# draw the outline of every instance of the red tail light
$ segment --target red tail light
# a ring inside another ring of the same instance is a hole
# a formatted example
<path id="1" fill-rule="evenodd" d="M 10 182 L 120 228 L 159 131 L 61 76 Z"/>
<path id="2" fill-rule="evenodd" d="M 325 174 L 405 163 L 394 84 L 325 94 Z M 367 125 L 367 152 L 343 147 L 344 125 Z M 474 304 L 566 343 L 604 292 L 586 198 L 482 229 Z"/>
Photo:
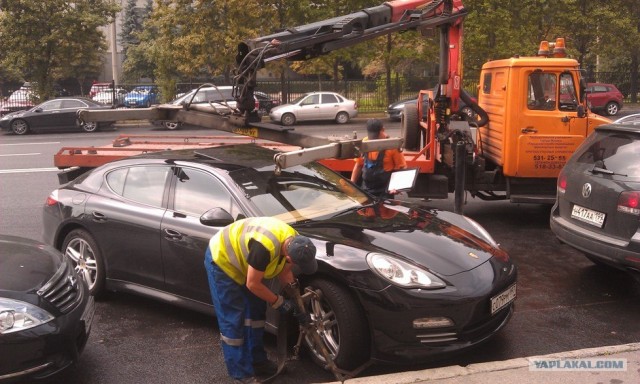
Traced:
<path id="1" fill-rule="evenodd" d="M 564 194 L 566 191 L 567 183 L 567 179 L 565 174 L 563 173 L 561 173 L 558 178 L 557 181 L 557 188 L 558 194 Z"/>
<path id="2" fill-rule="evenodd" d="M 617 210 L 621 212 L 635 215 L 640 216 L 640 191 L 625 191 L 620 194 L 618 201 Z"/>
<path id="3" fill-rule="evenodd" d="M 47 197 L 45 204 L 47 206 L 53 206 L 57 204 L 59 202 L 58 197 L 58 192 L 59 191 L 55 190 Z"/>

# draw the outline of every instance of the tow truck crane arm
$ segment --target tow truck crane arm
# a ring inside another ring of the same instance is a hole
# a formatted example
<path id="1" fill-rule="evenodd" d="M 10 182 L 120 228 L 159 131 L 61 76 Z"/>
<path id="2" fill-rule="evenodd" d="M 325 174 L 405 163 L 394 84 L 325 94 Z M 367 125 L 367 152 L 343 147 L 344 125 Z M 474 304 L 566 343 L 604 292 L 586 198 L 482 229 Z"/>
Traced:
<path id="1" fill-rule="evenodd" d="M 388 34 L 412 30 L 422 31 L 439 27 L 444 38 L 441 42 L 441 68 L 440 84 L 447 84 L 450 76 L 449 58 L 455 59 L 454 74 L 458 71 L 459 45 L 461 23 L 466 13 L 461 0 L 395 0 L 351 14 L 293 28 L 277 33 L 249 40 L 239 44 L 236 60 L 238 67 L 235 83 L 236 98 L 241 114 L 254 108 L 253 91 L 255 84 L 257 71 L 268 62 L 283 58 L 292 61 L 308 60 L 328 53 Z M 458 95 L 453 95 L 456 101 Z"/>
<path id="2" fill-rule="evenodd" d="M 456 110 L 460 84 L 458 71 L 462 20 L 467 13 L 460 0 L 394 0 L 347 15 L 288 29 L 281 32 L 249 40 L 239 44 L 236 60 L 238 65 L 234 81 L 234 96 L 238 105 L 231 114 L 221 115 L 204 106 L 187 104 L 183 106 L 164 104 L 144 109 L 122 109 L 103 111 L 80 110 L 77 117 L 82 121 L 105 121 L 141 119 L 177 121 L 228 132 L 303 147 L 304 150 L 283 154 L 277 161 L 279 168 L 305 161 L 321 160 L 328 158 L 345 159 L 358 157 L 362 152 L 402 147 L 402 139 L 363 141 L 354 137 L 342 140 L 326 139 L 295 132 L 292 128 L 261 122 L 255 110 L 254 92 L 257 71 L 270 61 L 278 59 L 297 60 L 306 60 L 378 37 L 396 32 L 439 28 L 441 32 L 440 78 L 441 88 L 435 101 L 437 119 L 444 126 L 448 125 L 447 109 Z M 450 62 L 457 64 L 450 66 Z"/>

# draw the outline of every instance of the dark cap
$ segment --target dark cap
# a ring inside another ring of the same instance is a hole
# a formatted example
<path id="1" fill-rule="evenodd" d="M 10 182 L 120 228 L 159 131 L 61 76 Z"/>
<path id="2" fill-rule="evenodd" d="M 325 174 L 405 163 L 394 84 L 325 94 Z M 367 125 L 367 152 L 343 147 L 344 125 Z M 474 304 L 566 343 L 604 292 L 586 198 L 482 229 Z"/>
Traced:
<path id="1" fill-rule="evenodd" d="M 301 273 L 306 274 L 312 274 L 316 272 L 317 268 L 317 262 L 315 257 L 316 251 L 316 247 L 308 237 L 297 235 L 292 238 L 287 247 L 287 252 L 294 264 L 300 268 Z"/>
<path id="2" fill-rule="evenodd" d="M 382 121 L 381 120 L 372 118 L 367 120 L 367 127 L 368 137 L 373 139 L 378 137 L 383 127 Z"/>

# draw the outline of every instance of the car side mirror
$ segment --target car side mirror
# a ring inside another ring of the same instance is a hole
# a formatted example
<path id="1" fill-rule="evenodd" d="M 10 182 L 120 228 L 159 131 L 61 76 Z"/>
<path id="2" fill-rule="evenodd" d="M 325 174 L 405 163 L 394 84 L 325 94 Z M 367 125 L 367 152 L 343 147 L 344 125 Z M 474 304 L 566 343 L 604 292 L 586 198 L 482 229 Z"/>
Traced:
<path id="1" fill-rule="evenodd" d="M 577 117 L 580 118 L 584 118 L 586 115 L 586 111 L 584 105 L 578 105 L 577 108 Z"/>
<path id="2" fill-rule="evenodd" d="M 209 210 L 203 213 L 200 218 L 200 223 L 207 226 L 220 227 L 228 225 L 234 222 L 233 218 L 229 212 L 222 208 L 217 207 Z"/>
<path id="3" fill-rule="evenodd" d="M 35 112 L 39 112 L 37 113 L 44 111 L 40 108 L 38 108 L 33 111 Z"/>

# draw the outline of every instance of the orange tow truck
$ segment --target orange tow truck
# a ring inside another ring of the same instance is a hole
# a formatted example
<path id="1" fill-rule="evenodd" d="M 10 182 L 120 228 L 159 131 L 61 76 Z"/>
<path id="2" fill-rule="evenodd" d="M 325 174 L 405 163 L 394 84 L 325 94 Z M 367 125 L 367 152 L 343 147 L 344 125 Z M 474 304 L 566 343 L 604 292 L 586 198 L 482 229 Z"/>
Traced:
<path id="1" fill-rule="evenodd" d="M 558 173 L 575 148 L 596 126 L 610 121 L 588 111 L 584 84 L 577 61 L 566 57 L 564 41 L 542 42 L 536 56 L 511 58 L 485 63 L 481 72 L 477 103 L 462 89 L 462 24 L 467 12 L 460 0 L 395 0 L 351 14 L 292 28 L 284 31 L 239 43 L 234 93 L 238 108 L 228 115 L 221 115 L 201 104 L 178 106 L 164 104 L 145 109 L 98 111 L 79 111 L 79 119 L 87 121 L 106 121 L 136 119 L 177 121 L 289 145 L 274 161 L 282 168 L 309 161 L 317 160 L 346 175 L 352 171 L 354 158 L 368 151 L 403 147 L 408 166 L 420 169 L 414 189 L 408 194 L 413 197 L 444 198 L 454 192 L 454 210 L 460 214 L 467 194 L 485 200 L 509 200 L 513 202 L 551 203 L 555 197 L 555 186 Z M 254 109 L 254 92 L 257 71 L 270 61 L 279 59 L 306 60 L 381 36 L 409 30 L 438 30 L 440 38 L 440 71 L 438 91 L 421 91 L 416 105 L 408 105 L 403 114 L 401 138 L 366 141 L 356 138 L 321 138 L 297 132 L 292 128 L 262 122 Z M 57 167 L 93 167 L 110 157 L 101 155 L 103 149 L 64 148 L 53 158 Z M 145 138 L 145 146 L 130 138 L 129 152 L 120 152 L 119 157 L 142 151 L 166 149 L 167 144 L 153 144 L 153 138 Z M 459 98 L 471 107 L 479 118 L 464 120 L 457 119 Z M 126 137 L 116 141 L 121 149 L 126 145 Z"/>

